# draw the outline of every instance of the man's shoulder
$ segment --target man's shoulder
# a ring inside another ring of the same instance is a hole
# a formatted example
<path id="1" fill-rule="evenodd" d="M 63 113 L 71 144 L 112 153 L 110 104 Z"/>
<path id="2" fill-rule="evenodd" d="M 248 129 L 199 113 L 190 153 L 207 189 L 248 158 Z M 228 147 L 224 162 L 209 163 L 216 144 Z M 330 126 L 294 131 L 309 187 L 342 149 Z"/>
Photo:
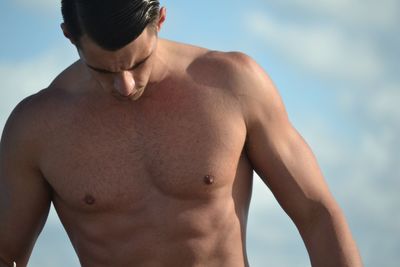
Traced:
<path id="1" fill-rule="evenodd" d="M 31 142 L 35 142 L 46 137 L 44 135 L 46 129 L 46 125 L 49 125 L 49 120 L 57 116 L 57 112 L 60 108 L 60 104 L 63 100 L 62 91 L 52 87 L 47 88 L 39 91 L 39 92 L 29 96 L 20 101 L 15 107 L 7 120 L 3 133 L 3 139 L 8 139 L 14 137 L 11 139 L 25 140 Z"/>
<path id="2" fill-rule="evenodd" d="M 240 69 L 244 67 L 248 67 L 254 61 L 246 54 L 242 52 L 236 51 L 230 51 L 228 52 L 215 50 L 203 49 L 193 56 L 191 63 L 189 66 L 189 68 L 199 67 L 208 69 L 212 72 L 218 70 L 227 74 L 240 74 Z"/>
<path id="3" fill-rule="evenodd" d="M 231 81 L 230 85 L 234 88 L 239 89 L 239 88 L 244 89 L 241 85 L 246 84 L 251 80 L 257 77 L 260 71 L 263 72 L 263 71 L 253 58 L 246 54 L 242 52 L 236 51 L 227 52 L 215 51 L 211 51 L 205 56 L 210 59 L 210 63 L 214 65 L 212 68 L 213 70 L 217 70 L 218 75 L 223 78 Z"/>
<path id="4" fill-rule="evenodd" d="M 279 93 L 268 74 L 255 60 L 245 53 L 235 51 L 231 52 L 212 51 L 210 50 L 205 53 L 195 58 L 188 68 L 187 73 L 198 83 L 215 88 L 221 88 L 236 100 L 236 102 L 241 108 L 246 121 L 249 121 L 262 109 L 275 107 L 279 101 Z"/>
<path id="5" fill-rule="evenodd" d="M 42 128 L 43 124 L 41 122 L 40 114 L 43 114 L 41 105 L 42 101 L 41 98 L 42 91 L 38 93 L 25 98 L 16 106 L 8 118 L 1 136 L 1 153 L 7 157 L 14 155 L 13 158 L 21 159 L 24 158 L 29 158 L 33 157 L 34 151 L 37 151 L 40 144 Z"/>
<path id="6" fill-rule="evenodd" d="M 186 70 L 187 74 L 196 82 L 216 88 L 222 88 L 234 94 L 238 94 L 249 89 L 246 85 L 255 79 L 263 71 L 255 61 L 248 55 L 242 52 L 234 51 L 227 52 L 212 50 L 206 50 L 192 58 L 192 59 Z"/>
<path id="7" fill-rule="evenodd" d="M 61 72 L 52 82 L 49 86 L 48 89 L 52 90 L 53 91 L 63 89 L 64 91 L 67 90 L 71 91 L 71 89 L 80 87 L 78 85 L 82 83 L 82 82 L 86 77 L 86 76 L 82 74 L 87 70 L 83 67 L 81 60 L 77 60 L 68 67 Z"/>
<path id="8" fill-rule="evenodd" d="M 230 51 L 226 52 L 226 51 L 211 50 L 207 50 L 207 54 L 206 52 L 201 58 L 205 60 L 210 60 L 210 63 L 216 64 L 220 67 L 235 68 L 237 68 L 241 66 L 247 66 L 247 64 L 250 64 L 252 60 L 251 57 L 244 53 L 239 51 Z"/>
<path id="9" fill-rule="evenodd" d="M 240 75 L 240 69 L 249 67 L 256 62 L 253 59 L 245 53 L 237 51 L 230 51 L 228 52 L 208 49 L 208 48 L 187 44 L 163 40 L 168 48 L 170 54 L 173 54 L 177 61 L 185 67 L 189 71 L 199 72 L 203 73 L 208 70 L 210 72 L 206 74 L 214 73 L 217 68 L 220 72 L 224 72 L 228 74 L 233 74 Z"/>

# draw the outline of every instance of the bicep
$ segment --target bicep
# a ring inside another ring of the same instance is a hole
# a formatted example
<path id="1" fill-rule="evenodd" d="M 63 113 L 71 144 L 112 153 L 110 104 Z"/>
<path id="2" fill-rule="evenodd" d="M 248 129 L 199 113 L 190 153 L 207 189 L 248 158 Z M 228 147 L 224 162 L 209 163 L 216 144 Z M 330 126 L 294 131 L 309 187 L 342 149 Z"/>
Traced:
<path id="1" fill-rule="evenodd" d="M 293 219 L 296 224 L 307 224 L 316 208 L 325 205 L 330 204 L 331 199 L 329 191 L 316 160 L 310 148 L 296 130 L 288 124 L 286 129 L 282 129 L 275 134 L 269 133 L 261 125 L 259 129 L 254 129 L 249 135 L 246 149 L 255 171 L 269 187 L 279 203 L 288 215 Z"/>
<path id="2" fill-rule="evenodd" d="M 319 167 L 317 161 L 310 148 L 304 140 L 291 124 L 288 118 L 284 105 L 278 92 L 274 85 L 267 75 L 258 65 L 252 64 L 251 68 L 248 68 L 247 76 L 254 77 L 242 85 L 247 89 L 240 95 L 247 127 L 247 134 L 246 151 L 255 171 L 269 187 L 281 206 L 297 225 L 306 224 L 317 207 L 335 205 Z"/>
<path id="3" fill-rule="evenodd" d="M 7 123 L 3 133 L 0 145 L 0 257 L 7 262 L 17 261 L 23 265 L 27 262 L 34 244 L 46 220 L 50 205 L 50 192 L 49 187 L 39 171 L 34 165 L 32 158 L 32 153 L 30 145 L 22 126 L 23 121 L 16 119 L 12 116 Z"/>

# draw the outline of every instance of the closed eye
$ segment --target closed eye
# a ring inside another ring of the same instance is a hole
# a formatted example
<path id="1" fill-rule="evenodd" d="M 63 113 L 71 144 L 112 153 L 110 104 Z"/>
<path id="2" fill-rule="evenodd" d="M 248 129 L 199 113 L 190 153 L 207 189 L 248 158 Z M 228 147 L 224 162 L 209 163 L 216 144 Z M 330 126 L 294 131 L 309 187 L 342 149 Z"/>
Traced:
<path id="1" fill-rule="evenodd" d="M 99 73 L 106 74 L 115 74 L 115 72 L 112 72 L 107 70 L 101 69 L 91 66 L 88 64 L 86 64 L 89 68 Z"/>
<path id="2" fill-rule="evenodd" d="M 146 57 L 146 59 L 136 64 L 132 67 L 128 70 L 133 70 L 139 68 L 147 59 Z"/>
<path id="3" fill-rule="evenodd" d="M 103 69 L 97 68 L 90 65 L 86 63 L 87 66 L 91 69 L 99 73 L 106 74 L 115 74 L 120 72 L 114 72 Z M 134 70 L 138 68 L 142 65 L 150 58 L 152 54 L 146 57 L 146 58 L 141 61 L 137 63 L 132 67 L 127 70 Z"/>

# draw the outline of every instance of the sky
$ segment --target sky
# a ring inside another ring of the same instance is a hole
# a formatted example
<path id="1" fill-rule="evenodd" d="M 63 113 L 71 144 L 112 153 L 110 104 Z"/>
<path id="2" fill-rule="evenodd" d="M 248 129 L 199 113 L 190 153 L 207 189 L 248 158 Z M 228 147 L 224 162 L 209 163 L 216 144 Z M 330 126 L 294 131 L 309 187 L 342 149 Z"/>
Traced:
<path id="1" fill-rule="evenodd" d="M 331 191 L 345 213 L 366 267 L 380 266 L 395 267 L 400 261 L 400 193 L 400 145 L 397 139 L 400 134 L 400 0 L 279 0 L 255 0 L 241 1 L 237 0 L 201 1 L 165 0 L 160 3 L 167 8 L 167 20 L 160 35 L 164 38 L 223 51 L 241 51 L 251 56 L 268 72 L 281 94 L 293 124 L 308 142 L 317 157 Z M 48 0 L 1 0 L 0 8 L 0 131 L 4 128 L 5 121 L 16 104 L 24 98 L 48 86 L 56 75 L 78 58 L 75 48 L 63 37 L 59 26 L 61 22 L 60 1 Z M 304 245 L 294 225 L 280 207 L 267 187 L 255 176 L 248 226 L 247 248 L 251 267 L 278 266 L 304 267 L 311 266 Z M 28 267 L 78 267 L 79 263 L 55 212 L 51 210 L 48 220 L 32 254 Z"/>

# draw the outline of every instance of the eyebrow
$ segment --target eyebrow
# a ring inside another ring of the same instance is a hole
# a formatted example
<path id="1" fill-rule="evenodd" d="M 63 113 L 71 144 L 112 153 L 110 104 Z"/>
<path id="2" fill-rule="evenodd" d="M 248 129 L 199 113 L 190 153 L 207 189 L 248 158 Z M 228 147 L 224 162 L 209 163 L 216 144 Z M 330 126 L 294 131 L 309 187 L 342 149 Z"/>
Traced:
<path id="1" fill-rule="evenodd" d="M 119 72 L 114 72 L 104 69 L 99 68 L 92 66 L 89 64 L 85 62 L 86 65 L 91 69 L 97 72 L 102 73 L 112 74 L 121 73 Z M 135 64 L 131 67 L 126 70 L 132 70 L 136 68 L 142 64 L 146 61 L 152 56 L 153 52 L 152 53 L 142 60 Z"/>

